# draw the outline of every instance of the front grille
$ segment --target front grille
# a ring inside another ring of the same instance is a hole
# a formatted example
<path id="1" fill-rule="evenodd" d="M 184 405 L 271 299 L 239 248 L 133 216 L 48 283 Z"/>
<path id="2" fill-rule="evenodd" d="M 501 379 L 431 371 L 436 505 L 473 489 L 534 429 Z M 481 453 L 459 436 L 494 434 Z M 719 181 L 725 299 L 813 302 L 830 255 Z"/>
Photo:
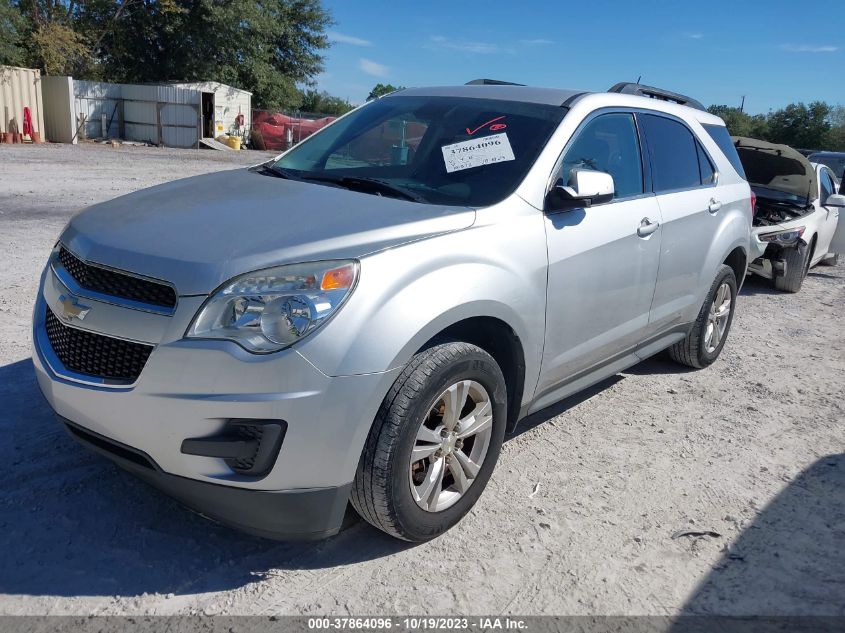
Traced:
<path id="1" fill-rule="evenodd" d="M 157 306 L 172 308 L 176 305 L 176 294 L 174 289 L 167 285 L 85 263 L 62 246 L 59 253 L 59 261 L 65 269 L 76 281 L 83 288 L 101 293 Z"/>
<path id="2" fill-rule="evenodd" d="M 154 346 L 126 341 L 65 326 L 47 306 L 45 310 L 45 324 L 48 339 L 54 352 L 65 368 L 77 373 L 105 379 L 133 382 L 140 374 Z"/>

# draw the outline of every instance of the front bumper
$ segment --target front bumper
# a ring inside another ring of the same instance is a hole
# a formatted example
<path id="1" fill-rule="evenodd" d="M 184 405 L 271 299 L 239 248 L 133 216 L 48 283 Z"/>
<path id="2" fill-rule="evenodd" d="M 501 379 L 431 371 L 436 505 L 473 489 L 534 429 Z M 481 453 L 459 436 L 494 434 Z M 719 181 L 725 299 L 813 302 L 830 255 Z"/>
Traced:
<path id="1" fill-rule="evenodd" d="M 266 491 L 245 489 L 202 482 L 165 473 L 147 454 L 91 432 L 63 418 L 59 418 L 72 438 L 91 450 L 107 457 L 121 467 L 203 515 L 220 523 L 247 533 L 266 538 L 286 540 L 311 540 L 329 537 L 339 532 L 344 516 L 352 484 L 343 486 L 308 490 L 280 491 Z"/>
<path id="2" fill-rule="evenodd" d="M 45 306 L 59 314 L 58 298 L 66 290 L 49 267 L 44 272 L 33 318 L 33 360 L 40 389 L 55 412 L 73 427 L 145 457 L 154 467 L 139 469 L 138 464 L 106 450 L 107 455 L 127 469 L 208 516 L 253 533 L 280 538 L 324 537 L 339 528 L 348 493 L 366 436 L 385 393 L 400 370 L 355 376 L 335 377 L 325 375 L 294 349 L 266 355 L 254 355 L 227 341 L 185 340 L 182 336 L 203 298 L 183 297 L 172 317 L 148 314 L 85 298 L 91 313 L 74 327 L 112 336 L 123 336 L 156 346 L 135 383 L 123 386 L 85 384 L 59 367 L 44 334 Z M 284 420 L 288 428 L 273 467 L 261 477 L 243 476 L 228 466 L 225 459 L 182 453 L 183 440 L 217 436 L 231 419 Z"/>

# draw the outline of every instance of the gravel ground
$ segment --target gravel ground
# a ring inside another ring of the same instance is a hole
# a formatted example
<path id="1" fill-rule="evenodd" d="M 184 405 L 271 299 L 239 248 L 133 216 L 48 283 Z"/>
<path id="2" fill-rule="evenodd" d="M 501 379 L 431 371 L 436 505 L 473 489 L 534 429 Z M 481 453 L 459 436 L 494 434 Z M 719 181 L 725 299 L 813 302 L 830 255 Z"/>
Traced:
<path id="1" fill-rule="evenodd" d="M 29 319 L 41 267 L 67 218 L 86 205 L 170 179 L 218 170 L 225 188 L 225 170 L 260 161 L 259 153 L 45 145 L 0 147 L 0 426 L 0 460 L 4 465 L 0 501 L 0 614 L 315 614 L 319 613 L 506 614 L 845 614 L 845 411 L 842 382 L 845 368 L 845 266 L 814 268 L 799 295 L 776 294 L 760 279 L 746 282 L 728 343 L 718 363 L 705 371 L 687 371 L 658 356 L 524 422 L 506 443 L 493 478 L 477 507 L 459 526 L 433 542 L 417 546 L 396 542 L 358 520 L 334 539 L 316 543 L 280 544 L 244 536 L 206 521 L 71 442 L 54 421 L 34 381 L 29 352 Z M 714 532 L 717 536 L 676 535 L 688 530 Z"/>

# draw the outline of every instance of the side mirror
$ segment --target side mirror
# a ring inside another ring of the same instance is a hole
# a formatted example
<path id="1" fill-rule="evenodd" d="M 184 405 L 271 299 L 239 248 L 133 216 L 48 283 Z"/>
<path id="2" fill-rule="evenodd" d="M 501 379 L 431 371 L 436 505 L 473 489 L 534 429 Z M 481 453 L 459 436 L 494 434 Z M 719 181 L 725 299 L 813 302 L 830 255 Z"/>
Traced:
<path id="1" fill-rule="evenodd" d="M 551 212 L 562 211 L 605 203 L 612 200 L 615 188 L 612 176 L 608 173 L 584 169 L 573 169 L 570 173 L 568 185 L 564 186 L 561 178 L 549 192 L 546 199 L 546 210 Z"/>
<path id="2" fill-rule="evenodd" d="M 845 195 L 841 194 L 833 194 L 828 197 L 823 206 L 836 207 L 845 207 Z"/>

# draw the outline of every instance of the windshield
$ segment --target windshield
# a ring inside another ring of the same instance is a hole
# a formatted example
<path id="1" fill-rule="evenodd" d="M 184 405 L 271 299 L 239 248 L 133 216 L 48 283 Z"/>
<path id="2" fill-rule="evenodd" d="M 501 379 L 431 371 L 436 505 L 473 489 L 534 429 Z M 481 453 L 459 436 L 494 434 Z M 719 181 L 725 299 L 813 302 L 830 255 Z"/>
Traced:
<path id="1" fill-rule="evenodd" d="M 474 98 L 393 96 L 377 100 L 349 114 L 286 153 L 273 167 L 284 176 L 347 187 L 379 195 L 391 195 L 426 203 L 469 206 L 487 206 L 502 200 L 514 191 L 565 114 L 566 108 L 550 105 Z"/>
<path id="2" fill-rule="evenodd" d="M 775 202 L 803 207 L 807 206 L 809 202 L 807 198 L 783 191 L 769 188 L 757 185 L 752 185 L 751 188 L 757 197 L 769 200 Z"/>
<path id="3" fill-rule="evenodd" d="M 835 174 L 837 179 L 841 178 L 845 169 L 845 153 L 840 154 L 814 154 L 809 156 L 808 159 L 812 162 L 823 164 L 830 168 Z"/>

